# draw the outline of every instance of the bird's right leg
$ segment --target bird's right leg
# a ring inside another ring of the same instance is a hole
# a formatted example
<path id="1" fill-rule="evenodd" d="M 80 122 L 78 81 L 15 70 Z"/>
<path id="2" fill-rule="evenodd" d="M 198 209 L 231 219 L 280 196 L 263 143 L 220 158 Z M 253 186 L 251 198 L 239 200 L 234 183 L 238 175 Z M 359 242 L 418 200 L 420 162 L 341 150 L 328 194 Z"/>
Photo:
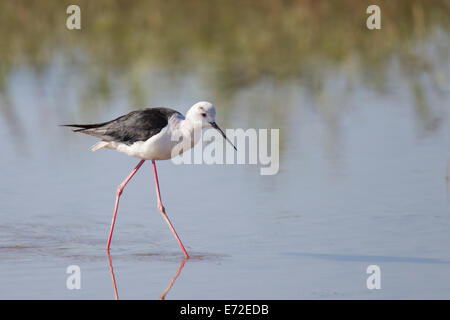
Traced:
<path id="1" fill-rule="evenodd" d="M 108 238 L 106 250 L 109 251 L 112 236 L 118 208 L 119 200 L 124 188 L 138 170 L 141 167 L 145 160 L 141 160 L 138 164 L 131 172 L 128 176 L 119 186 L 117 190 L 117 192 L 114 210 L 109 236 Z"/>
<path id="2" fill-rule="evenodd" d="M 158 204 L 158 208 L 160 211 L 164 219 L 168 225 L 183 252 L 186 259 L 190 258 L 189 257 L 183 245 L 174 228 L 167 215 L 165 211 L 165 209 L 162 203 L 161 198 L 159 185 L 157 172 L 155 162 L 155 160 L 152 160 L 152 164 L 154 173 L 155 183 L 157 196 Z"/>

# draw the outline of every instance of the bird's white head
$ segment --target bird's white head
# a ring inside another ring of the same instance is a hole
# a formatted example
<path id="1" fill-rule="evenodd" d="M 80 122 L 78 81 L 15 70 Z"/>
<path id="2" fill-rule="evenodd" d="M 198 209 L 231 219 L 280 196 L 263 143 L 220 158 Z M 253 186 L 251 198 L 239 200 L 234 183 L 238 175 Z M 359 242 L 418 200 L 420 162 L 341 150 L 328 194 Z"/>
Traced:
<path id="1" fill-rule="evenodd" d="M 186 119 L 193 122 L 200 123 L 202 128 L 211 127 L 211 123 L 215 123 L 216 110 L 213 104 L 205 101 L 201 101 L 193 105 L 189 110 L 186 115 Z"/>
<path id="2" fill-rule="evenodd" d="M 227 140 L 234 148 L 236 151 L 236 148 L 231 141 L 227 138 L 225 134 L 215 122 L 216 112 L 214 105 L 212 103 L 204 101 L 200 101 L 193 105 L 186 114 L 186 120 L 194 124 L 198 123 L 201 124 L 201 128 L 212 127 L 219 131 L 225 140 Z"/>

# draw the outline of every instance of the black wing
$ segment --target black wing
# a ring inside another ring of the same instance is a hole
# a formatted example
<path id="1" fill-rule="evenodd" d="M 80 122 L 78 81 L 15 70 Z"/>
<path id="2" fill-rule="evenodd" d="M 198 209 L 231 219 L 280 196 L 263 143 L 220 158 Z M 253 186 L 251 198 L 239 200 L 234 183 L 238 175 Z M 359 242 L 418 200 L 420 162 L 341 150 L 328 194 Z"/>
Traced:
<path id="1" fill-rule="evenodd" d="M 127 114 L 107 122 L 94 124 L 75 124 L 63 125 L 65 126 L 81 128 L 72 131 L 88 134 L 100 138 L 104 141 L 114 141 L 123 143 L 130 145 L 138 141 L 145 141 L 154 135 L 158 134 L 168 123 L 168 120 L 172 115 L 181 113 L 171 109 L 159 107 L 160 108 L 150 108 L 133 111 Z"/>

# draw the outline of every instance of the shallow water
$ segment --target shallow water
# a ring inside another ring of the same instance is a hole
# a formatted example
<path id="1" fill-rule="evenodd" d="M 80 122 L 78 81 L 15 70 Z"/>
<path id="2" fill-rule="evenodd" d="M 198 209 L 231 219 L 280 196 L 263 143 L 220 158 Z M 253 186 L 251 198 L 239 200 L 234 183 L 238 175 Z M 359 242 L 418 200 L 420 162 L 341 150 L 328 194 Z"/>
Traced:
<path id="1" fill-rule="evenodd" d="M 167 65 L 146 65 L 142 86 L 150 89 L 141 106 L 165 105 L 185 112 L 197 100 L 210 100 L 217 106 L 217 122 L 224 128 L 280 128 L 280 171 L 274 176 L 260 176 L 259 165 L 175 165 L 170 160 L 157 163 L 163 201 L 167 212 L 192 258 L 186 261 L 157 209 L 151 165 L 147 161 L 126 188 L 121 199 L 109 260 L 105 248 L 117 187 L 139 160 L 108 150 L 89 152 L 96 140 L 57 126 L 61 123 L 106 121 L 131 110 L 137 100 L 124 83 L 112 81 L 108 98 L 95 99 L 102 88 L 93 86 L 89 94 L 80 89 L 88 77 L 79 69 L 66 65 L 57 51 L 42 73 L 25 63 L 16 65 L 8 75 L 5 88 L 0 95 L 0 138 L 2 181 L 0 188 L 0 299 L 115 299 L 179 299 L 450 299 L 450 193 L 447 179 L 450 145 L 449 70 L 448 59 L 440 59 L 432 53 L 441 42 L 442 32 L 417 46 L 431 52 L 429 58 L 436 63 L 436 73 L 411 77 L 420 82 L 420 90 L 410 83 L 397 56 L 386 62 L 386 72 L 381 89 L 359 79 L 351 81 L 351 89 L 345 79 L 359 62 L 358 57 L 350 57 L 343 67 L 334 68 L 322 78 L 319 86 L 294 79 L 279 81 L 264 77 L 232 92 L 212 87 L 202 68 L 193 71 L 173 70 Z M 369 290 L 366 286 L 368 265 L 379 265 L 381 272 L 381 290 Z M 81 269 L 81 290 L 68 290 L 66 268 L 75 264 Z M 368 66 L 359 66 L 361 73 L 374 71 Z M 433 75 L 442 80 L 437 88 Z M 313 65 L 312 74 L 323 69 Z"/>
<path id="2" fill-rule="evenodd" d="M 166 297 L 171 299 L 234 298 L 292 299 L 305 298 L 450 298 L 449 252 L 450 226 L 448 187 L 445 179 L 449 140 L 448 113 L 443 117 L 438 130 L 422 135 L 417 133 L 415 116 L 402 97 L 402 88 L 390 94 L 378 95 L 361 88 L 347 100 L 351 113 L 345 114 L 336 134 L 329 135 L 305 103 L 291 109 L 292 124 L 279 124 L 284 145 L 281 155 L 279 174 L 272 176 L 261 176 L 256 165 L 175 165 L 168 160 L 158 164 L 163 199 L 168 213 L 192 257 L 187 261 Z M 50 118 L 44 116 L 33 92 L 26 84 L 29 76 L 24 72 L 11 85 L 20 93 L 12 97 L 24 107 L 16 109 L 23 137 L 13 136 L 3 118 L 0 130 L 3 137 L 1 165 L 4 170 L 1 188 L 2 218 L 0 248 L 0 298 L 18 298 L 113 299 L 114 291 L 107 255 L 104 249 L 113 207 L 116 187 L 138 161 L 111 151 L 89 152 L 93 138 L 74 134 L 56 124 L 73 120 L 65 116 Z M 169 284 L 184 258 L 157 210 L 151 167 L 147 162 L 128 186 L 123 194 L 112 244 L 111 257 L 119 298 L 157 299 Z M 383 289 L 371 291 L 366 288 L 366 268 L 373 263 L 381 267 Z M 80 265 L 82 276 L 82 290 L 68 290 L 65 284 L 68 265 Z M 252 123 L 251 112 L 241 103 L 241 108 L 231 115 L 226 126 L 249 119 L 245 127 L 259 127 L 259 123 Z M 97 120 L 103 120 L 127 111 L 116 108 Z M 331 150 L 323 150 L 323 144 L 332 144 Z M 448 94 L 435 103 L 441 103 L 448 99 Z"/>

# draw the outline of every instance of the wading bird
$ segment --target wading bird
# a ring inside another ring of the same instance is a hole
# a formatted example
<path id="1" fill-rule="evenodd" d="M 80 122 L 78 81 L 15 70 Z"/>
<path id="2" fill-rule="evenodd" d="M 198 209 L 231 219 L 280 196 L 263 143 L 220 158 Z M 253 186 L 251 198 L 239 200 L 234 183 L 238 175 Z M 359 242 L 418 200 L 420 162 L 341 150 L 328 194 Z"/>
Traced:
<path id="1" fill-rule="evenodd" d="M 198 102 L 189 109 L 185 117 L 180 113 L 172 109 L 160 107 L 156 108 L 148 108 L 134 111 L 110 121 L 96 124 L 67 124 L 62 126 L 75 127 L 73 131 L 90 135 L 102 139 L 91 148 L 95 151 L 104 148 L 114 149 L 141 160 L 124 181 L 118 186 L 113 216 L 106 248 L 109 253 L 110 245 L 120 198 L 124 188 L 146 160 L 152 161 L 158 204 L 158 208 L 176 239 L 186 258 L 189 257 L 181 241 L 168 217 L 162 204 L 155 161 L 170 159 L 192 148 L 199 139 L 201 130 L 210 127 L 217 129 L 226 140 L 237 149 L 215 122 L 216 111 L 214 105 L 208 102 Z"/>

